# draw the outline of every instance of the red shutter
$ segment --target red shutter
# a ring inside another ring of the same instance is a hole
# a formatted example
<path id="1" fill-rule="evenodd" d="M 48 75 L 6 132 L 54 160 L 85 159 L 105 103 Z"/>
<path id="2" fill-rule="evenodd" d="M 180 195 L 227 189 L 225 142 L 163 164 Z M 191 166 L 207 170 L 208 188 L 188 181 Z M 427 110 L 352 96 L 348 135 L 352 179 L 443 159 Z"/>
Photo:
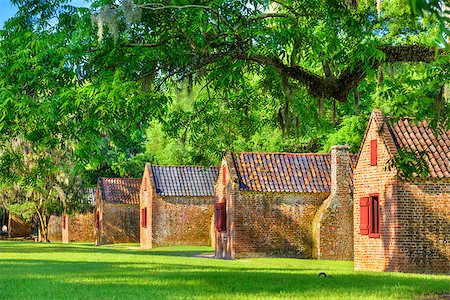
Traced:
<path id="1" fill-rule="evenodd" d="M 221 224 L 222 224 L 221 231 L 226 231 L 227 226 L 225 225 L 227 225 L 226 212 L 226 203 L 224 198 L 222 204 L 221 202 L 222 207 L 222 211 L 221 216 L 222 219 Z"/>
<path id="2" fill-rule="evenodd" d="M 147 208 L 145 207 L 141 209 L 141 225 L 143 228 L 147 228 Z"/>
<path id="3" fill-rule="evenodd" d="M 222 227 L 222 220 L 220 216 L 221 216 L 222 212 L 222 207 L 221 203 L 216 203 L 215 208 L 215 224 L 216 230 L 220 232 L 220 231 Z"/>
<path id="4" fill-rule="evenodd" d="M 226 176 L 227 176 L 226 172 L 227 170 L 225 166 L 223 166 L 222 171 L 222 184 L 225 185 L 226 183 Z"/>
<path id="5" fill-rule="evenodd" d="M 217 203 L 216 202 L 215 209 L 215 226 L 217 231 L 219 232 L 226 231 L 226 206 L 225 199 L 222 199 L 223 202 Z"/>
<path id="6" fill-rule="evenodd" d="M 370 143 L 370 163 L 373 167 L 373 165 L 377 165 L 377 140 L 371 140 Z"/>
<path id="7" fill-rule="evenodd" d="M 380 215 L 379 198 L 378 194 L 372 194 L 370 195 L 369 208 L 369 237 L 380 237 Z"/>
<path id="8" fill-rule="evenodd" d="M 66 228 L 66 224 L 67 226 L 66 222 L 67 224 L 67 216 L 64 214 L 62 217 L 62 226 L 65 231 Z"/>
<path id="9" fill-rule="evenodd" d="M 362 197 L 360 200 L 360 234 L 366 235 L 369 234 L 369 197 Z"/>
<path id="10" fill-rule="evenodd" d="M 99 210 L 96 211 L 95 220 L 95 228 L 98 229 L 99 229 L 100 218 L 100 214 Z"/>

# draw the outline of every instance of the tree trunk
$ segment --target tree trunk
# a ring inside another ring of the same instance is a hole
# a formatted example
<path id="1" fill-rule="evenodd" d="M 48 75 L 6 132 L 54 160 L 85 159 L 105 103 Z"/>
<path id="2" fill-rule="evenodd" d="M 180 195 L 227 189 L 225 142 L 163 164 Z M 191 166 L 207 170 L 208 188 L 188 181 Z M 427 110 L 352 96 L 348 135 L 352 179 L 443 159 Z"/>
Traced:
<path id="1" fill-rule="evenodd" d="M 359 106 L 360 98 L 359 89 L 357 86 L 354 90 L 354 112 L 357 117 L 359 114 Z"/>
<path id="2" fill-rule="evenodd" d="M 188 76 L 188 81 L 187 92 L 189 97 L 191 96 L 193 88 L 193 76 L 194 75 L 190 74 Z"/>
<path id="3" fill-rule="evenodd" d="M 439 93 L 437 97 L 435 99 L 435 114 L 439 116 L 441 115 L 442 111 L 442 109 L 444 101 L 444 93 L 445 87 L 446 85 L 444 84 L 441 88 Z"/>
<path id="4" fill-rule="evenodd" d="M 278 118 L 278 122 L 284 136 L 284 124 L 282 110 L 280 107 L 278 110 L 278 115 L 277 113 Z"/>
<path id="5" fill-rule="evenodd" d="M 332 117 L 333 127 L 336 127 L 337 123 L 337 118 L 336 105 L 336 101 L 337 100 L 333 99 L 332 106 Z"/>
<path id="6" fill-rule="evenodd" d="M 444 84 L 443 93 L 443 99 L 447 101 L 448 101 L 449 97 L 450 97 L 449 95 L 450 91 L 449 84 L 448 82 Z M 445 3 L 442 5 L 443 7 L 442 11 L 447 11 L 450 7 L 446 4 Z M 447 38 L 447 43 L 450 44 L 450 35 L 448 35 Z M 450 17 L 450 15 L 446 13 L 445 16 L 446 18 Z M 447 30 L 450 29 L 449 26 L 445 26 L 447 27 Z M 446 24 L 448 25 L 448 23 Z"/>
<path id="7" fill-rule="evenodd" d="M 11 237 L 11 213 L 8 212 L 8 226 L 7 224 L 8 228 L 8 238 Z"/>
<path id="8" fill-rule="evenodd" d="M 42 212 L 38 210 L 37 211 L 38 219 L 39 239 L 38 237 L 39 242 L 49 242 L 48 237 L 48 221 L 46 216 L 44 216 Z"/>
<path id="9" fill-rule="evenodd" d="M 324 114 L 324 100 L 322 96 L 320 99 L 319 97 L 319 101 L 318 110 L 319 118 L 322 119 Z"/>
<path id="10" fill-rule="evenodd" d="M 286 135 L 290 134 L 289 133 L 290 128 L 289 111 L 289 99 L 286 97 L 284 109 L 284 122 Z"/>
<path id="11" fill-rule="evenodd" d="M 292 90 L 287 77 L 283 75 L 282 79 L 283 91 L 285 96 L 284 111 L 283 116 L 284 122 L 284 126 L 285 130 L 284 131 L 286 135 L 288 135 L 290 130 L 290 120 L 289 107 L 291 100 L 293 96 Z"/>

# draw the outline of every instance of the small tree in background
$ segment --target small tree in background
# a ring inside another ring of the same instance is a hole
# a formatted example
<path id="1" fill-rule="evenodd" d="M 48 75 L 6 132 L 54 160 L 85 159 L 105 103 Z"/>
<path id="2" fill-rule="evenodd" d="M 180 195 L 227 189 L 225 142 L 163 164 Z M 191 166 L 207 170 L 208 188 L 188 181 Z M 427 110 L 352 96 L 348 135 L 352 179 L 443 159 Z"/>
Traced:
<path id="1" fill-rule="evenodd" d="M 14 215 L 19 215 L 27 221 L 36 220 L 38 225 L 39 241 L 48 243 L 48 223 L 51 215 L 86 210 L 90 204 L 85 194 L 82 180 L 74 166 L 71 147 L 64 144 L 59 145 L 52 149 L 48 148 L 33 149 L 32 145 L 19 138 L 14 138 L 1 144 L 0 167 L 0 198 L 3 205 Z"/>

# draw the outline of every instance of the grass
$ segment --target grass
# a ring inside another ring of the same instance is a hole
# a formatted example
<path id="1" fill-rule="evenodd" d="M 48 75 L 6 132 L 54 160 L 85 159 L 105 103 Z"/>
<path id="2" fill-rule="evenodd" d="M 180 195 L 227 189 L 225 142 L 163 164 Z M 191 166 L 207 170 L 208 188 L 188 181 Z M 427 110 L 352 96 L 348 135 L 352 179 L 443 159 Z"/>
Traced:
<path id="1" fill-rule="evenodd" d="M 341 261 L 323 261 L 292 259 L 275 259 L 263 258 L 229 261 L 200 257 L 204 254 L 212 254 L 212 249 L 207 247 L 167 247 L 144 251 L 134 248 L 132 244 L 113 246 L 96 247 L 88 244 L 44 244 L 20 242 L 0 242 L 0 299 L 253 299 L 414 299 L 429 295 L 446 294 L 450 293 L 450 277 L 443 275 L 357 272 L 353 271 L 353 263 Z M 326 272 L 333 277 L 318 277 L 318 272 Z"/>

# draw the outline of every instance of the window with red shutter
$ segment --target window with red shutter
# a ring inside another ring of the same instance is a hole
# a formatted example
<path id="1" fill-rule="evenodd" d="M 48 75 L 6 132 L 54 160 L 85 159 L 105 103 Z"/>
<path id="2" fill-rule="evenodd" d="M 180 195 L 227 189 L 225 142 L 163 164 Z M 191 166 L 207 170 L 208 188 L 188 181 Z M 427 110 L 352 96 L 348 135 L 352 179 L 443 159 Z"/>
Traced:
<path id="1" fill-rule="evenodd" d="M 378 194 L 372 194 L 374 195 L 370 195 L 369 206 L 369 237 L 380 237 L 380 215 L 379 202 L 379 198 Z"/>
<path id="2" fill-rule="evenodd" d="M 147 208 L 145 207 L 141 209 L 141 225 L 143 228 L 147 228 Z"/>
<path id="3" fill-rule="evenodd" d="M 377 165 L 377 140 L 375 139 L 370 141 L 370 163 L 372 166 Z"/>
<path id="4" fill-rule="evenodd" d="M 219 232 L 226 231 L 226 203 L 224 198 L 223 200 L 215 205 L 215 226 L 217 231 Z"/>
<path id="5" fill-rule="evenodd" d="M 360 234 L 366 235 L 369 234 L 369 197 L 362 197 L 360 200 Z"/>
<path id="6" fill-rule="evenodd" d="M 96 211 L 95 220 L 95 228 L 98 229 L 99 229 L 100 218 L 100 214 L 99 210 Z"/>
<path id="7" fill-rule="evenodd" d="M 62 226 L 65 231 L 67 225 L 67 223 L 66 225 L 67 221 L 67 216 L 64 214 L 62 217 Z"/>
<path id="8" fill-rule="evenodd" d="M 223 166 L 222 171 L 222 184 L 224 185 L 226 184 L 227 170 L 225 166 Z"/>
<path id="9" fill-rule="evenodd" d="M 147 179 L 145 176 L 144 181 L 144 191 L 147 191 Z"/>

